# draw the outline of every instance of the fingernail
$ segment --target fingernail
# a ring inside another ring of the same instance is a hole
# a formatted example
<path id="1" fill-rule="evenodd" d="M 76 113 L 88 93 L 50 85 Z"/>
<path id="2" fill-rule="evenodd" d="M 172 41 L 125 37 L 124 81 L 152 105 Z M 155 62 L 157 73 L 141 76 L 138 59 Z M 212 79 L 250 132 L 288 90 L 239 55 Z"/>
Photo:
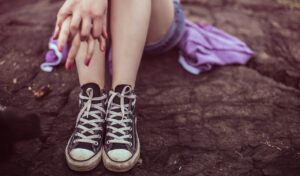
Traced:
<path id="1" fill-rule="evenodd" d="M 73 64 L 69 63 L 66 65 L 66 68 L 69 72 L 72 68 L 73 66 Z"/>
<path id="2" fill-rule="evenodd" d="M 52 37 L 53 40 L 56 40 L 57 38 L 56 34 L 53 34 Z"/>
<path id="3" fill-rule="evenodd" d="M 59 51 L 61 51 L 62 52 L 64 48 L 65 47 L 61 46 L 59 47 Z"/>
<path id="4" fill-rule="evenodd" d="M 55 39 L 56 39 L 56 34 L 58 29 L 57 28 L 56 26 L 55 29 L 52 35 L 52 38 Z"/>
<path id="5" fill-rule="evenodd" d="M 85 61 L 85 65 L 88 66 L 89 66 L 91 59 L 92 58 L 87 58 Z"/>

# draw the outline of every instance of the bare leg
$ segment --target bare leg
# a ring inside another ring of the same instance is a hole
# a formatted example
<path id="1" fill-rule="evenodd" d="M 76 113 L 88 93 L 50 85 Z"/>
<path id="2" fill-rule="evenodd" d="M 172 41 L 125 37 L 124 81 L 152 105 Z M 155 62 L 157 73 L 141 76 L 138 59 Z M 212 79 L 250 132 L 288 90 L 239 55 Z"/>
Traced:
<path id="1" fill-rule="evenodd" d="M 172 0 L 143 0 L 145 1 L 137 0 L 112 0 L 111 11 L 111 22 L 112 44 L 113 66 L 113 75 L 112 88 L 119 84 L 128 84 L 134 87 L 135 85 L 136 77 L 140 63 L 141 58 L 146 41 L 149 43 L 158 41 L 162 38 L 169 28 L 174 17 L 174 9 Z"/>
<path id="2" fill-rule="evenodd" d="M 84 60 L 86 56 L 87 46 L 87 42 L 81 42 L 80 44 L 79 51 L 76 57 L 76 64 L 78 72 L 81 87 L 81 91 L 79 97 L 80 110 L 77 116 L 77 119 L 75 129 L 71 136 L 66 148 L 66 152 L 65 152 L 67 163 L 70 168 L 75 171 L 89 171 L 93 169 L 98 165 L 101 160 L 101 145 L 97 145 L 104 135 L 103 129 L 105 118 L 105 107 L 106 95 L 100 92 L 99 88 L 94 84 L 97 84 L 100 88 L 104 88 L 104 65 L 105 61 L 104 57 L 104 53 L 100 52 L 98 41 L 96 44 L 93 56 L 88 67 L 84 64 Z"/>
<path id="3" fill-rule="evenodd" d="M 141 58 L 145 44 L 149 26 L 151 13 L 151 0 L 112 0 L 111 11 L 111 21 L 112 43 L 113 70 L 113 75 L 112 88 L 119 84 L 128 84 L 134 87 L 137 74 Z"/>
<path id="4" fill-rule="evenodd" d="M 112 13 L 111 18 L 112 22 L 113 43 L 113 59 L 113 65 L 114 69 L 113 78 L 113 87 L 119 84 L 128 84 L 134 87 L 138 69 L 145 42 L 152 43 L 159 41 L 165 34 L 169 28 L 174 18 L 174 9 L 172 0 L 146 0 L 150 2 L 142 2 L 138 0 L 122 0 L 121 2 L 113 3 Z M 82 85 L 91 82 L 97 83 L 102 88 L 104 88 L 105 80 L 105 61 L 104 54 L 98 50 L 95 53 L 89 67 L 87 67 L 83 64 L 87 46 L 86 42 L 82 42 L 76 59 L 77 67 L 80 83 Z M 129 4 L 134 4 L 131 8 Z M 117 17 L 121 16 L 121 18 Z"/>
<path id="5" fill-rule="evenodd" d="M 135 85 L 136 77 L 147 38 L 152 10 L 151 11 L 152 0 L 111 0 L 111 24 L 112 46 L 113 72 L 112 88 L 116 90 L 110 92 L 109 96 L 106 123 L 106 134 L 102 159 L 104 166 L 109 170 L 117 172 L 124 172 L 130 170 L 137 162 L 140 156 L 140 145 L 137 133 L 136 124 L 136 117 L 134 112 L 136 100 L 136 96 L 132 89 Z M 153 26 L 153 33 L 160 33 L 157 35 L 151 33 L 151 40 L 159 39 L 160 35 L 163 36 L 169 27 L 162 21 L 157 22 L 153 20 L 152 25 L 162 25 L 167 29 L 155 30 Z M 158 18 L 158 14 L 156 15 L 152 15 L 152 17 Z M 126 85 L 117 86 L 124 83 Z M 158 8 L 160 6 L 156 4 Z M 160 14 L 163 16 L 166 14 Z"/>
<path id="6" fill-rule="evenodd" d="M 147 40 L 147 44 L 149 44 L 154 43 L 159 41 L 164 37 L 171 25 L 173 21 L 174 17 L 174 7 L 173 0 L 152 0 L 151 17 L 150 24 L 148 32 Z"/>
<path id="7" fill-rule="evenodd" d="M 94 83 L 99 84 L 100 88 L 104 88 L 105 84 L 105 54 L 98 49 L 99 48 L 99 44 L 100 43 L 96 42 L 94 55 L 88 67 L 84 64 L 84 60 L 86 56 L 87 47 L 87 43 L 85 42 L 81 42 L 80 46 L 79 51 L 76 57 L 76 64 L 79 77 L 80 85 L 82 85 L 88 83 Z"/>

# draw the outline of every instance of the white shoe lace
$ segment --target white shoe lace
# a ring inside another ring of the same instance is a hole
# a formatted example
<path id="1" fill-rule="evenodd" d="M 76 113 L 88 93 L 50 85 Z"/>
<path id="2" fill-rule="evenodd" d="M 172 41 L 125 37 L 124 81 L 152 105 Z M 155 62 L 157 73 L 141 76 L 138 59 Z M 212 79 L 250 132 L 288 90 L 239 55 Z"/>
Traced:
<path id="1" fill-rule="evenodd" d="M 99 124 L 103 123 L 104 121 L 105 120 L 98 115 L 102 113 L 104 114 L 105 113 L 104 104 L 101 102 L 106 99 L 106 95 L 104 94 L 100 97 L 93 97 L 93 89 L 89 88 L 88 90 L 87 88 L 87 96 L 80 94 L 80 100 L 85 103 L 84 104 L 84 105 L 78 115 L 76 125 L 77 123 L 77 128 L 81 129 L 74 135 L 77 137 L 73 142 L 74 143 L 81 142 L 86 143 L 90 143 L 96 145 L 98 145 L 98 141 L 97 139 L 101 138 L 101 135 L 97 134 L 96 135 L 96 131 L 103 130 L 101 126 Z M 94 101 L 98 101 L 101 103 L 91 103 Z M 86 127 L 86 125 L 90 125 L 92 127 Z M 93 108 L 96 110 L 91 110 L 91 108 Z M 88 101 L 84 102 L 84 100 Z M 89 134 L 84 134 L 87 133 Z"/>
<path id="2" fill-rule="evenodd" d="M 125 139 L 132 138 L 132 136 L 131 135 L 126 133 L 126 131 L 130 131 L 133 129 L 127 125 L 126 123 L 133 123 L 133 121 L 132 120 L 128 118 L 128 114 L 130 114 L 129 107 L 130 109 L 130 104 L 125 104 L 124 99 L 124 98 L 133 99 L 132 105 L 133 104 L 134 105 L 136 101 L 136 95 L 131 93 L 128 94 L 130 95 L 127 95 L 130 90 L 130 87 L 125 87 L 121 93 L 122 94 L 112 91 L 110 93 L 110 97 L 108 101 L 108 108 L 109 110 L 107 118 L 107 128 L 112 130 L 107 132 L 107 136 L 111 137 L 113 139 L 107 140 L 107 144 L 112 143 L 119 143 L 132 145 L 133 144 Z M 116 96 L 120 98 L 120 104 L 117 104 L 113 102 L 113 100 Z M 116 117 L 122 117 L 122 119 L 116 119 Z M 115 125 L 117 125 L 122 126 L 117 128 L 116 128 Z M 115 133 L 118 133 L 122 135 L 118 135 Z"/>

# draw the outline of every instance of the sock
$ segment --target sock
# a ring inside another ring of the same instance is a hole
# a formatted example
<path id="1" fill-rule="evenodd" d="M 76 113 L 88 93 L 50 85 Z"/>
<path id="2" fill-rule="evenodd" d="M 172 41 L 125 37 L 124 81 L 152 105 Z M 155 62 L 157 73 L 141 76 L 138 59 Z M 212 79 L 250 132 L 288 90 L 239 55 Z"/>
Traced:
<path id="1" fill-rule="evenodd" d="M 102 92 L 101 93 L 101 89 L 99 85 L 95 83 L 87 83 L 81 86 L 82 94 L 85 96 L 87 96 L 87 90 L 88 88 L 92 88 L 93 90 L 94 97 L 96 96 L 100 96 Z"/>

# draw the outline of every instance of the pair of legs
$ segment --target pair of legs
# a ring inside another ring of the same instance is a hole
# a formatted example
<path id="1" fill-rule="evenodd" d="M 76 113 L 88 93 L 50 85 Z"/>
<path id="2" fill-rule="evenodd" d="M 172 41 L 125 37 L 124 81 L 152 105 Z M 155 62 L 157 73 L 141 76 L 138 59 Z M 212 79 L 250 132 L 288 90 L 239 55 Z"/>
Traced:
<path id="1" fill-rule="evenodd" d="M 109 170 L 117 172 L 124 172 L 130 170 L 136 163 L 140 155 L 140 144 L 137 132 L 136 116 L 135 113 L 136 96 L 133 90 L 141 58 L 144 51 L 145 45 L 150 44 L 146 49 L 147 52 L 151 51 L 151 46 L 161 46 L 156 43 L 162 43 L 167 39 L 170 27 L 173 27 L 175 14 L 174 4 L 173 0 L 110 0 L 109 20 L 112 43 L 112 68 L 113 66 L 112 89 L 107 96 L 106 92 L 101 92 L 98 87 L 105 88 L 105 54 L 98 49 L 95 50 L 94 55 L 88 67 L 83 64 L 87 47 L 86 42 L 82 42 L 76 57 L 76 63 L 81 86 L 80 101 L 80 112 L 78 115 L 75 130 L 70 139 L 66 148 L 66 158 L 70 168 L 77 171 L 88 171 L 96 167 L 99 163 L 101 159 L 105 167 Z"/>
<path id="2" fill-rule="evenodd" d="M 174 18 L 174 9 L 173 0 L 147 0 L 143 1 L 139 0 L 110 0 L 110 23 L 112 42 L 113 75 L 112 82 L 112 88 L 120 84 L 126 84 L 130 85 L 134 88 L 138 70 L 145 45 L 159 41 L 167 32 Z M 78 53 L 76 57 L 76 62 L 80 83 L 81 85 L 92 82 L 96 83 L 103 89 L 105 85 L 105 53 L 104 53 L 97 49 L 95 52 L 92 60 L 88 67 L 83 64 L 85 57 L 84 53 L 87 49 L 87 43 L 82 42 Z"/>

